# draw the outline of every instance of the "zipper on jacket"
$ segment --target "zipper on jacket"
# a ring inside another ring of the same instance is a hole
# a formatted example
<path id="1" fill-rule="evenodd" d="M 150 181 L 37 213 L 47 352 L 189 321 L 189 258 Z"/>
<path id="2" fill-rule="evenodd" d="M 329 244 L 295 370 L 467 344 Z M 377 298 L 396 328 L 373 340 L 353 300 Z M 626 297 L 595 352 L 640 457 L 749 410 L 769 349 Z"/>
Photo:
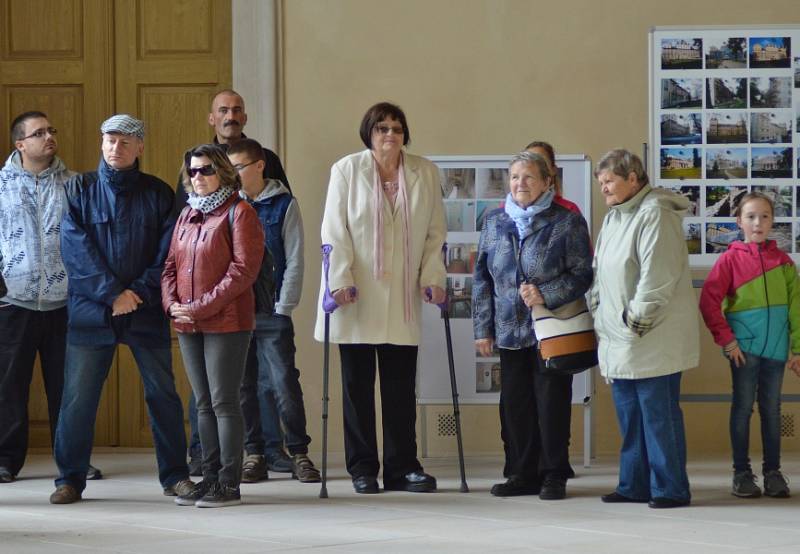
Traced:
<path id="1" fill-rule="evenodd" d="M 37 298 L 37 307 L 40 312 L 42 308 L 42 290 L 43 282 L 46 282 L 46 275 L 44 269 L 44 262 L 45 254 L 44 247 L 43 226 L 41 210 L 41 198 L 39 182 L 39 178 L 38 174 L 35 178 L 36 204 L 37 222 L 37 226 L 39 242 L 39 254 L 41 258 L 39 262 L 39 279 L 40 279 Z"/>
<path id="2" fill-rule="evenodd" d="M 763 357 L 769 340 L 769 332 L 771 315 L 770 308 L 768 291 L 767 278 L 762 253 L 762 247 L 763 243 L 758 243 L 758 251 L 762 274 L 764 277 L 764 285 L 765 299 L 767 310 L 767 321 L 765 337 L 765 342 L 759 357 Z"/>
<path id="3" fill-rule="evenodd" d="M 197 245 L 199 241 L 202 228 L 202 222 L 197 225 L 197 233 L 196 238 L 192 241 L 191 279 L 190 278 L 191 286 L 190 288 L 191 292 L 191 297 L 190 304 L 195 301 L 195 265 Z M 192 325 L 192 332 L 197 332 L 196 326 L 194 322 Z M 203 222 L 205 219 L 205 214 L 203 214 Z"/>

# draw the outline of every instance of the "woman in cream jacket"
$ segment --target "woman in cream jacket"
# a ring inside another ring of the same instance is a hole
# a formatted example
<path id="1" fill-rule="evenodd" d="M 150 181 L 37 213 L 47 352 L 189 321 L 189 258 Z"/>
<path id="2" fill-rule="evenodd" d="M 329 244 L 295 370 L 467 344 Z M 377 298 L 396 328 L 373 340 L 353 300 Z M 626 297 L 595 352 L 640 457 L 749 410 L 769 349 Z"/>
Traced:
<path id="1" fill-rule="evenodd" d="M 420 335 L 421 301 L 443 303 L 446 274 L 441 251 L 447 233 L 437 167 L 428 160 L 402 151 L 410 138 L 405 116 L 398 106 L 380 102 L 366 111 L 359 133 L 368 149 L 342 158 L 332 167 L 321 231 L 323 244 L 331 245 L 329 287 L 339 307 L 331 316 L 330 341 L 339 344 L 341 358 L 346 464 L 357 493 L 379 493 L 377 478 L 380 465 L 377 452 L 374 395 L 376 364 L 380 375 L 383 433 L 383 489 L 422 492 L 435 490 L 437 481 L 423 470 L 416 456 L 415 399 L 416 360 Z M 320 307 L 314 336 L 322 341 L 324 314 Z M 324 276 L 319 298 L 325 290 Z"/>

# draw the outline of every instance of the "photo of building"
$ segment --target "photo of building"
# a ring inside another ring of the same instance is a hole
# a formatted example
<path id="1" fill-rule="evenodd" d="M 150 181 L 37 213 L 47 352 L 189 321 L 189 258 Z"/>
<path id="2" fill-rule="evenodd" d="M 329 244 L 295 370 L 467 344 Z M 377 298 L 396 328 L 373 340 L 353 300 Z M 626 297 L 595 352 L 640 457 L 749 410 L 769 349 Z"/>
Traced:
<path id="1" fill-rule="evenodd" d="M 791 112 L 787 112 L 757 113 L 751 113 L 750 140 L 751 143 L 787 143 L 792 141 L 792 127 Z"/>
<path id="2" fill-rule="evenodd" d="M 706 143 L 711 144 L 748 143 L 747 115 L 745 112 L 729 113 L 721 113 L 707 112 L 706 131 Z"/>
<path id="3" fill-rule="evenodd" d="M 786 68 L 790 67 L 791 55 L 791 39 L 788 37 L 753 37 L 749 39 L 749 52 L 750 56 L 749 61 L 750 68 Z"/>
<path id="4" fill-rule="evenodd" d="M 718 254 L 724 252 L 733 241 L 742 239 L 742 235 L 736 223 L 706 223 L 706 246 L 705 251 L 709 254 Z"/>
<path id="5" fill-rule="evenodd" d="M 661 107 L 664 109 L 673 109 L 698 108 L 702 106 L 702 79 L 662 79 L 661 84 Z"/>
<path id="6" fill-rule="evenodd" d="M 456 243 L 448 246 L 447 253 L 446 269 L 447 273 L 462 274 L 471 274 L 473 273 L 477 252 L 477 244 L 473 243 L 466 244 Z"/>
<path id="7" fill-rule="evenodd" d="M 472 316 L 471 302 L 473 277 L 460 276 L 447 278 L 447 299 L 449 317 L 455 319 L 470 319 Z"/>
<path id="8" fill-rule="evenodd" d="M 693 39 L 662 39 L 661 44 L 661 63 L 662 69 L 702 69 L 702 61 L 701 57 L 702 47 L 702 39 L 697 38 Z"/>
<path id="9" fill-rule="evenodd" d="M 746 186 L 715 186 L 706 188 L 706 217 L 732 217 L 742 197 L 748 190 Z"/>
<path id="10" fill-rule="evenodd" d="M 701 158 L 700 149 L 694 148 L 685 149 L 669 148 L 662 148 L 660 156 L 660 176 L 664 179 L 693 179 L 700 178 L 701 174 Z"/>
<path id="11" fill-rule="evenodd" d="M 702 254 L 701 231 L 701 224 L 697 223 L 690 223 L 684 222 L 683 224 L 684 232 L 687 248 L 689 254 Z"/>
<path id="12" fill-rule="evenodd" d="M 706 80 L 706 108 L 721 109 L 739 109 L 747 107 L 747 94 L 748 90 L 746 78 L 711 78 Z"/>
<path id="13" fill-rule="evenodd" d="M 666 145 L 689 144 L 698 144 L 702 142 L 702 130 L 701 115 L 697 113 L 689 114 L 665 114 L 661 116 L 661 143 Z"/>
<path id="14" fill-rule="evenodd" d="M 705 63 L 706 69 L 720 69 L 745 68 L 747 64 L 747 43 L 745 38 L 736 37 L 719 40 L 710 39 L 706 39 L 706 48 Z"/>
<path id="15" fill-rule="evenodd" d="M 449 168 L 447 169 L 440 169 L 440 174 L 443 198 L 448 199 L 471 199 L 475 197 L 475 168 Z"/>
<path id="16" fill-rule="evenodd" d="M 792 217 L 792 200 L 793 186 L 763 185 L 754 185 L 751 190 L 763 193 L 772 199 L 774 207 L 774 217 Z"/>
<path id="17" fill-rule="evenodd" d="M 740 179 L 747 178 L 747 148 L 728 149 L 718 148 L 708 148 L 706 151 L 706 157 L 705 170 L 707 179 Z"/>
<path id="18" fill-rule="evenodd" d="M 495 198 L 500 199 L 505 198 L 508 191 L 508 170 L 501 168 L 489 168 L 485 169 L 476 169 L 476 189 L 478 198 Z"/>
<path id="19" fill-rule="evenodd" d="M 792 96 L 792 83 L 790 77 L 756 77 L 750 79 L 750 108 L 790 108 Z"/>
<path id="20" fill-rule="evenodd" d="M 792 178 L 792 148 L 752 148 L 751 155 L 751 178 Z"/>
<path id="21" fill-rule="evenodd" d="M 768 238 L 776 241 L 776 244 L 779 249 L 787 253 L 791 253 L 793 240 L 792 231 L 792 223 L 788 222 L 775 222 Z"/>

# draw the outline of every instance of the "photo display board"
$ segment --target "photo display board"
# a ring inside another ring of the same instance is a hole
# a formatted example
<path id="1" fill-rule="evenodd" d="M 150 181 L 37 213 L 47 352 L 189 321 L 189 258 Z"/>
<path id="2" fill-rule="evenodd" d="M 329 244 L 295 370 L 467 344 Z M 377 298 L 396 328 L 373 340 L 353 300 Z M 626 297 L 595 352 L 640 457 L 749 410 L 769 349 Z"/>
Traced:
<path id="1" fill-rule="evenodd" d="M 683 222 L 691 267 L 710 267 L 733 240 L 742 239 L 733 213 L 740 199 L 747 191 L 762 191 L 774 199 L 775 217 L 771 238 L 776 240 L 778 246 L 800 263 L 800 132 L 800 26 L 776 26 L 754 27 L 733 26 L 729 27 L 655 27 L 650 34 L 650 177 L 654 185 L 674 190 L 690 200 L 690 209 Z"/>
<path id="2" fill-rule="evenodd" d="M 508 162 L 511 156 L 428 156 L 439 168 L 448 229 L 447 241 L 448 247 L 446 262 L 448 303 L 456 376 L 460 402 L 468 404 L 495 404 L 499 402 L 500 380 L 500 366 L 499 353 L 489 357 L 480 357 L 475 349 L 472 321 L 472 276 L 476 259 L 480 231 L 487 213 L 503 204 L 508 190 Z M 452 402 L 444 324 L 439 308 L 424 303 L 422 315 L 422 336 L 418 359 L 417 395 L 419 404 L 448 404 Z M 555 157 L 563 187 L 563 196 L 577 204 L 591 229 L 591 161 L 585 155 L 566 155 Z M 586 371 L 576 376 L 573 382 L 573 403 L 582 404 L 591 389 L 591 371 Z"/>

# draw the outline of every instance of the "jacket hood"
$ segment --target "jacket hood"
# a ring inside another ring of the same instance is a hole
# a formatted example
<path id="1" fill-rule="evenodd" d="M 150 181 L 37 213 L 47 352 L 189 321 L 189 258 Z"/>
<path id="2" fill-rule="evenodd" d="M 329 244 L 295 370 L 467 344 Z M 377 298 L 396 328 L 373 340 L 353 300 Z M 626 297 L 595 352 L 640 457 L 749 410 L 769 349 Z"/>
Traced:
<path id="1" fill-rule="evenodd" d="M 280 180 L 269 178 L 265 178 L 265 187 L 252 202 L 260 202 L 281 194 L 289 193 L 288 189 Z M 240 195 L 247 200 L 245 193 L 240 191 Z"/>
<path id="2" fill-rule="evenodd" d="M 758 256 L 759 252 L 763 253 L 770 252 L 781 252 L 778 248 L 775 240 L 768 240 L 763 243 L 747 243 L 738 240 L 731 243 L 728 248 L 730 250 L 734 250 L 746 253 L 754 256 Z"/>
<path id="3" fill-rule="evenodd" d="M 664 188 L 654 188 L 647 184 L 635 195 L 625 202 L 610 208 L 622 212 L 634 212 L 640 208 L 658 208 L 671 211 L 682 218 L 689 206 L 689 201 L 685 197 Z"/>
<path id="4" fill-rule="evenodd" d="M 35 177 L 32 173 L 23 168 L 21 154 L 18 150 L 14 150 L 7 159 L 5 164 L 2 170 L 11 176 L 15 176 L 25 175 Z M 66 171 L 66 166 L 62 160 L 56 155 L 48 168 L 38 175 L 40 177 L 45 177 Z"/>

